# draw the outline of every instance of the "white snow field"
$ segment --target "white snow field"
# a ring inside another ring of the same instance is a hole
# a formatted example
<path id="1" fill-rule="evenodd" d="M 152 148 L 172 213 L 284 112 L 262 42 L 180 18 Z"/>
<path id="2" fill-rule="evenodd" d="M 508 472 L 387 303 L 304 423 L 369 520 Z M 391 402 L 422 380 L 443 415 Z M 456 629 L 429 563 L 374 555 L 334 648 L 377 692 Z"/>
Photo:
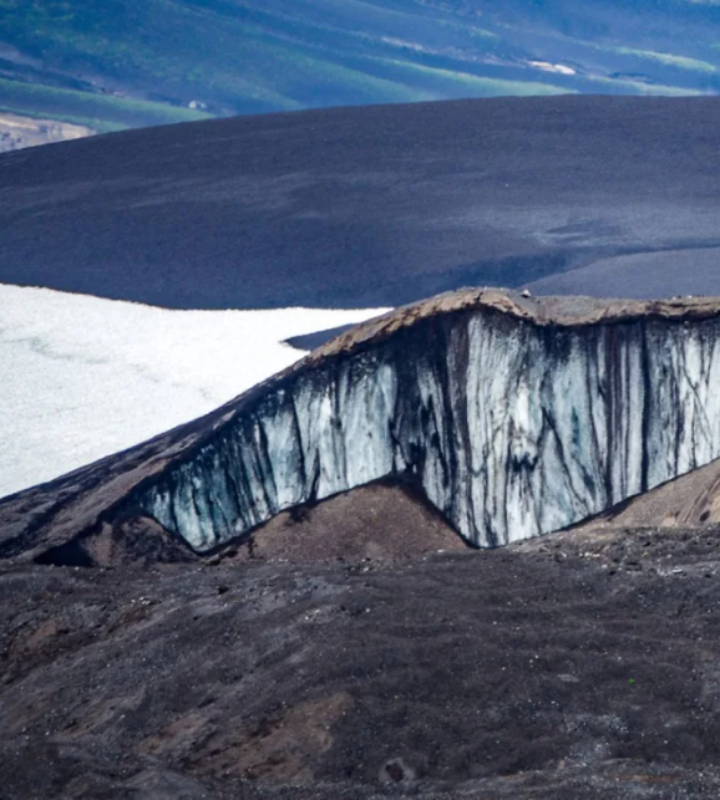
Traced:
<path id="1" fill-rule="evenodd" d="M 303 356 L 302 352 L 282 342 L 289 337 L 362 321 L 388 309 L 334 310 L 299 308 L 250 311 L 178 311 L 39 288 L 29 288 L 0 284 L 0 497 L 49 480 L 105 456 L 128 447 L 210 411 Z"/>

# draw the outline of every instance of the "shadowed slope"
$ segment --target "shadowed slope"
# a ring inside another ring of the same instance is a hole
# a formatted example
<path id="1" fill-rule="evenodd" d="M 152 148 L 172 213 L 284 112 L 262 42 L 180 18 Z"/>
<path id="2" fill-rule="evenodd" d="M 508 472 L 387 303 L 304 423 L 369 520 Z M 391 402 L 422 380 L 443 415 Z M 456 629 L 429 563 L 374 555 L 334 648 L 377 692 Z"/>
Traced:
<path id="1" fill-rule="evenodd" d="M 714 247 L 671 249 L 667 251 L 616 256 L 599 260 L 588 266 L 552 275 L 530 283 L 528 287 L 539 294 L 560 294 L 571 295 L 580 290 L 589 294 L 601 296 L 610 291 L 622 297 L 644 298 L 649 293 L 640 276 L 648 276 L 654 294 L 661 297 L 703 295 L 715 286 L 720 277 L 720 248 Z"/>
<path id="2" fill-rule="evenodd" d="M 720 100 L 713 99 L 566 98 L 504 99 L 329 110 L 243 118 L 129 132 L 4 155 L 0 160 L 0 282 L 35 285 L 182 308 L 256 308 L 295 305 L 341 307 L 392 306 L 467 285 L 519 285 L 570 269 L 587 267 L 587 277 L 576 271 L 572 292 L 619 295 L 611 281 L 596 282 L 593 263 L 622 255 L 683 250 L 683 272 L 694 293 L 720 294 L 720 272 L 696 268 L 693 253 L 720 246 L 720 184 L 716 179 L 717 154 L 720 150 Z M 666 294 L 668 254 L 656 272 L 654 259 L 627 265 L 623 294 L 650 297 Z"/>

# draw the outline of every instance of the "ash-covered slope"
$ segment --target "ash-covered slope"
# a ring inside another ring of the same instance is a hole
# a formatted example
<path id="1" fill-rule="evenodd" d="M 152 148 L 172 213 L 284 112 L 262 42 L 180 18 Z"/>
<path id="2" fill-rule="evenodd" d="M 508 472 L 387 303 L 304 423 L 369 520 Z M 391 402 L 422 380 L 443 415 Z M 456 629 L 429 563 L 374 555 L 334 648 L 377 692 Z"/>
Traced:
<path id="1" fill-rule="evenodd" d="M 153 519 L 203 553 L 254 529 L 283 510 L 323 499 L 382 478 L 414 484 L 468 541 L 483 547 L 501 545 L 565 527 L 720 456 L 720 398 L 714 390 L 720 377 L 720 305 L 716 299 L 605 303 L 589 300 L 532 299 L 493 290 L 468 290 L 398 310 L 346 333 L 295 366 L 201 420 L 51 484 L 17 495 L 0 506 L 3 554 L 33 553 L 127 525 L 129 520 Z"/>
<path id="2" fill-rule="evenodd" d="M 581 530 L 595 532 L 657 528 L 667 529 L 669 533 L 678 528 L 689 529 L 699 529 L 720 524 L 720 459 L 643 494 L 625 501 L 567 530 L 567 535 L 572 536 Z"/>
<path id="3" fill-rule="evenodd" d="M 395 306 L 468 285 L 521 286 L 565 271 L 575 279 L 534 292 L 649 298 L 684 294 L 720 294 L 720 272 L 707 264 L 720 253 L 720 183 L 717 179 L 720 147 L 720 99 L 585 97 L 513 98 L 338 109 L 257 116 L 127 132 L 2 155 L 0 167 L 0 282 L 58 289 L 177 308 L 352 307 Z"/>

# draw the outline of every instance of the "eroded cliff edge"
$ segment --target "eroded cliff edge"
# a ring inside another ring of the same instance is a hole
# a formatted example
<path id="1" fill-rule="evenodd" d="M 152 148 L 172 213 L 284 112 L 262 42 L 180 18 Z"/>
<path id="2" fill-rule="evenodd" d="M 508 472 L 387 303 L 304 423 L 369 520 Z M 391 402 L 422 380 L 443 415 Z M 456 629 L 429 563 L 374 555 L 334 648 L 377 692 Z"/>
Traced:
<path id="1" fill-rule="evenodd" d="M 468 541 L 482 547 L 498 546 L 562 528 L 720 457 L 720 301 L 706 298 L 651 302 L 605 302 L 579 298 L 528 298 L 497 290 L 465 290 L 403 308 L 349 331 L 283 373 L 251 390 L 211 415 L 122 454 L 0 504 L 0 518 L 17 546 L 23 537 L 35 547 L 49 530 L 61 538 L 113 524 L 130 510 L 152 518 L 200 552 L 211 550 L 296 505 L 316 501 L 386 477 L 415 484 Z"/>

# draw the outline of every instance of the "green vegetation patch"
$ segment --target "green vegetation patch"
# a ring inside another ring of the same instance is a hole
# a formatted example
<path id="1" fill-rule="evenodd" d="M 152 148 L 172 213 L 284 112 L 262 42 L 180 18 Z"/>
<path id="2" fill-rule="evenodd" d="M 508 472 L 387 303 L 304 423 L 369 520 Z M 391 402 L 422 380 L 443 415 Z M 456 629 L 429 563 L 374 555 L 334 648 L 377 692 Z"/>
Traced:
<path id="1" fill-rule="evenodd" d="M 611 50 L 617 54 L 631 56 L 657 62 L 664 65 L 681 69 L 707 73 L 715 73 L 719 71 L 716 66 L 709 62 L 693 58 L 671 54 L 638 49 L 627 47 L 612 47 Z"/>
<path id="2" fill-rule="evenodd" d="M 668 85 L 646 83 L 625 78 L 594 77 L 592 81 L 611 87 L 620 88 L 632 94 L 653 96 L 676 97 L 689 97 L 706 95 L 708 93 L 702 90 Z"/>
<path id="3" fill-rule="evenodd" d="M 21 53 L 16 63 L 8 55 L 2 60 L 1 104 L 9 110 L 71 121 L 94 120 L 94 127 L 150 125 L 220 116 L 330 106 L 508 95 L 550 95 L 581 91 L 674 95 L 720 92 L 720 60 L 714 65 L 714 2 L 660 3 L 641 7 L 623 0 L 554 0 L 469 3 L 465 0 L 0 0 L 0 42 Z M 569 74 L 539 73 L 528 66 L 533 60 L 571 65 Z M 683 56 L 674 52 L 682 41 Z"/>
<path id="4" fill-rule="evenodd" d="M 93 94 L 37 84 L 32 84 L 0 78 L 0 101 L 5 110 L 37 117 L 41 116 L 81 124 L 86 124 L 96 129 L 100 126 L 102 130 L 115 129 L 128 126 L 166 124 L 207 119 L 208 115 L 201 111 L 109 95 Z"/>
<path id="5" fill-rule="evenodd" d="M 539 82 L 511 80 L 477 76 L 470 73 L 437 68 L 398 60 L 387 60 L 386 63 L 394 67 L 398 76 L 402 75 L 409 82 L 421 75 L 424 83 L 442 93 L 455 89 L 461 89 L 464 96 L 480 97 L 553 95 L 573 93 L 573 90 L 557 85 Z"/>

